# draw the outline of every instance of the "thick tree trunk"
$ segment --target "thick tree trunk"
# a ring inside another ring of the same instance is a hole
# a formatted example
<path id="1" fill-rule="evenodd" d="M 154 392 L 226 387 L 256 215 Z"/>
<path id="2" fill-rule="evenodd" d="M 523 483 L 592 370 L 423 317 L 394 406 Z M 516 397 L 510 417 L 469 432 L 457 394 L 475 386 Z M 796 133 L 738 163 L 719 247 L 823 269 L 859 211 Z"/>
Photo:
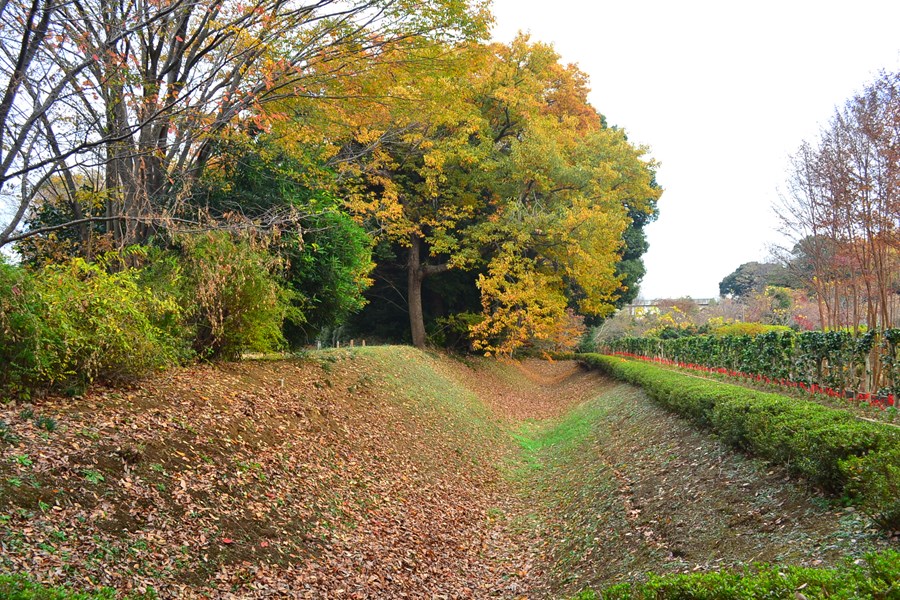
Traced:
<path id="1" fill-rule="evenodd" d="M 422 295 L 422 283 L 426 277 L 448 271 L 450 266 L 445 263 L 437 265 L 423 264 L 422 257 L 423 239 L 416 234 L 411 234 L 409 256 L 407 268 L 408 272 L 408 300 L 411 336 L 413 345 L 418 348 L 424 348 L 426 339 Z"/>
<path id="2" fill-rule="evenodd" d="M 422 301 L 422 282 L 424 278 L 424 274 L 421 263 L 421 238 L 414 234 L 411 237 L 411 244 L 409 252 L 408 269 L 408 301 L 411 333 L 413 345 L 418 348 L 425 348 L 425 334 L 424 315 Z"/>

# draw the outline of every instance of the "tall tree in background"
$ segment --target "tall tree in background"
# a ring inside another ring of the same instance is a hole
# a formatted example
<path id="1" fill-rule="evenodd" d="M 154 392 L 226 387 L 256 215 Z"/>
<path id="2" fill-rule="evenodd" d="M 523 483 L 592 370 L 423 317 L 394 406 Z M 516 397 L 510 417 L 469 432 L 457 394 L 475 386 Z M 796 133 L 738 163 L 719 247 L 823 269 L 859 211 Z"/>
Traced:
<path id="1" fill-rule="evenodd" d="M 784 229 L 794 237 L 797 251 L 808 268 L 807 285 L 816 293 L 822 323 L 831 328 L 846 326 L 891 327 L 898 321 L 900 283 L 900 149 L 900 73 L 885 73 L 837 112 L 816 146 L 805 143 L 793 158 L 787 196 L 779 213 Z"/>

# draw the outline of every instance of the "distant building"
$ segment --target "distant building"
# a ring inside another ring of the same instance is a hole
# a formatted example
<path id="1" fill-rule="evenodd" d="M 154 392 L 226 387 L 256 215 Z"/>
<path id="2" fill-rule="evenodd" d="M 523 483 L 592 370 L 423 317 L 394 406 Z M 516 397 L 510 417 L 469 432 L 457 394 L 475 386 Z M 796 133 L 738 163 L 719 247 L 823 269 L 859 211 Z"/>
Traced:
<path id="1" fill-rule="evenodd" d="M 639 318 L 653 314 L 653 315 L 661 313 L 659 303 L 661 299 L 651 300 L 638 299 L 633 303 L 625 306 L 622 310 L 628 310 L 630 315 L 634 317 Z M 714 305 L 718 302 L 717 298 L 690 299 L 701 311 L 710 306 Z"/>

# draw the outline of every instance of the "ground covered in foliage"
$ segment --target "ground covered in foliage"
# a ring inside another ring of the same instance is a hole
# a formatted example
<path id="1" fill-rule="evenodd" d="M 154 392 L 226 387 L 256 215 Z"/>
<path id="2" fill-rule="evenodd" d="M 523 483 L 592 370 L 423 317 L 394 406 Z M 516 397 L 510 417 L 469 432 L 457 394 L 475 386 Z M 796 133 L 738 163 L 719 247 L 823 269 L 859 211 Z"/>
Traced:
<path id="1" fill-rule="evenodd" d="M 25 573 L 39 581 L 88 589 L 109 585 L 123 595 L 155 591 L 160 597 L 507 598 L 558 598 L 591 586 L 642 578 L 647 571 L 686 572 L 764 561 L 823 566 L 893 542 L 876 534 L 862 515 L 839 508 L 778 471 L 730 453 L 715 440 L 652 404 L 640 391 L 581 370 L 574 362 L 459 360 L 406 348 L 388 347 L 325 352 L 290 361 L 253 361 L 180 370 L 145 381 L 131 389 L 94 389 L 81 398 L 53 398 L 30 405 L 5 405 L 0 412 L 0 544 L 3 573 Z"/>

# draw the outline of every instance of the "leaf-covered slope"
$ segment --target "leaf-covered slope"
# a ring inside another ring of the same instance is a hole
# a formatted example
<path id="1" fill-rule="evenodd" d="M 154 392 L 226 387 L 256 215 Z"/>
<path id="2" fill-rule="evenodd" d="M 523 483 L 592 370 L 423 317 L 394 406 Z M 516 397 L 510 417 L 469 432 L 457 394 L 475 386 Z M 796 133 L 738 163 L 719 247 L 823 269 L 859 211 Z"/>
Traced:
<path id="1" fill-rule="evenodd" d="M 315 360 L 288 362 L 251 362 L 183 370 L 148 381 L 133 390 L 95 390 L 82 399 L 57 399 L 32 408 L 5 406 L 0 416 L 9 426 L 10 443 L 0 445 L 0 539 L 3 571 L 23 571 L 47 582 L 111 586 L 121 591 L 155 588 L 164 598 L 235 593 L 242 597 L 268 597 L 275 593 L 300 596 L 395 597 L 399 594 L 510 595 L 527 554 L 496 525 L 508 496 L 496 467 L 509 447 L 494 416 L 471 393 L 437 367 L 438 361 L 410 348 L 369 348 L 350 353 L 319 354 Z"/>

